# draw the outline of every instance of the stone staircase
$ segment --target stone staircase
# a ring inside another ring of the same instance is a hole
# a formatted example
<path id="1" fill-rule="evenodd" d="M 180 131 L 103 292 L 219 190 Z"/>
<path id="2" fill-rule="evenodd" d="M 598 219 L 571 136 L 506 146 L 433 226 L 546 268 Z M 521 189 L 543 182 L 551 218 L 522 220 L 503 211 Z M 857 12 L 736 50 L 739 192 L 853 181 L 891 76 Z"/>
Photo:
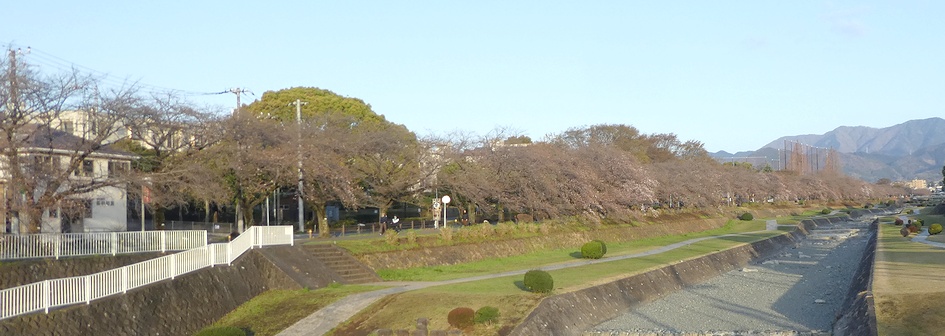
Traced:
<path id="1" fill-rule="evenodd" d="M 309 244 L 302 247 L 311 253 L 332 272 L 336 274 L 341 279 L 343 284 L 359 284 L 383 281 L 371 269 L 361 263 L 342 249 L 330 244 Z"/>

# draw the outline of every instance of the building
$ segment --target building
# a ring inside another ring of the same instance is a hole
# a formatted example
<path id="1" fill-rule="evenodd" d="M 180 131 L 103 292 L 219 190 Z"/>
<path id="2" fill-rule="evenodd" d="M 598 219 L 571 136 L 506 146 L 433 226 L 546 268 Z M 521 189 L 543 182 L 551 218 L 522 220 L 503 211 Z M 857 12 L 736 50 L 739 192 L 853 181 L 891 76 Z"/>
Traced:
<path id="1" fill-rule="evenodd" d="M 5 153 L 0 158 L 0 192 L 4 201 L 0 203 L 0 217 L 6 225 L 6 233 L 51 232 L 100 232 L 125 231 L 127 227 L 127 186 L 122 177 L 130 172 L 131 163 L 137 156 L 100 143 L 96 144 L 73 134 L 74 130 L 55 129 L 39 125 L 30 125 L 22 130 L 20 134 L 29 134 L 28 138 L 18 142 L 17 149 L 4 148 Z M 30 211 L 25 209 L 41 209 L 41 227 L 30 228 Z M 21 174 L 15 183 L 9 162 L 15 152 Z M 47 198 L 42 202 L 36 202 L 44 195 L 54 195 L 58 201 L 51 205 Z"/>

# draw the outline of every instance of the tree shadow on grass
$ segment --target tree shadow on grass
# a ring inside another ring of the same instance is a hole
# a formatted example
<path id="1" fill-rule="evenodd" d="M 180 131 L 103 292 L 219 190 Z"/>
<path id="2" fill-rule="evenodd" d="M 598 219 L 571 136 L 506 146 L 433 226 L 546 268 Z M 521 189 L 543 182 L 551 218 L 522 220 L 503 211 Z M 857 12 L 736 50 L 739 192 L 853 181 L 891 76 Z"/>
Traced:
<path id="1" fill-rule="evenodd" d="M 579 251 L 576 251 L 571 253 L 568 255 L 576 259 L 581 259 L 583 258 L 583 254 Z"/>

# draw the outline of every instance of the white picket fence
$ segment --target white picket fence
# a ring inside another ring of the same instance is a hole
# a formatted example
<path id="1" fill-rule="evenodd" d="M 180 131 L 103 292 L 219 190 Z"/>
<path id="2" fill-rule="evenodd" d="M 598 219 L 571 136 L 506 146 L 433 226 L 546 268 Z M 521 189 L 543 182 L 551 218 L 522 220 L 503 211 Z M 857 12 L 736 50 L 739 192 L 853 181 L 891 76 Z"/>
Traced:
<path id="1" fill-rule="evenodd" d="M 53 258 L 95 255 L 111 255 L 131 253 L 182 251 L 207 245 L 207 232 L 203 230 L 182 230 L 176 231 L 115 232 L 11 235 L 0 235 L 0 260 L 9 260 L 43 258 Z"/>
<path id="2" fill-rule="evenodd" d="M 0 320 L 39 311 L 48 312 L 52 308 L 88 302 L 112 295 L 124 293 L 129 290 L 164 280 L 173 279 L 178 276 L 207 267 L 224 264 L 230 264 L 245 252 L 255 247 L 293 244 L 293 226 L 254 226 L 229 243 L 210 244 L 123 267 L 90 275 L 49 280 L 7 289 L 0 290 Z"/>

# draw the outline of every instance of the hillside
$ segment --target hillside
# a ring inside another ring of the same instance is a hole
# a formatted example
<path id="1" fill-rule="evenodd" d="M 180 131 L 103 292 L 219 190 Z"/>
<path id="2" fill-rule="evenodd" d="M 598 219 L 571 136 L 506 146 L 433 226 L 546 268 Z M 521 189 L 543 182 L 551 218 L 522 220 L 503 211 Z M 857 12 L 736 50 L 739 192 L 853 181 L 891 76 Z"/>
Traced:
<path id="1" fill-rule="evenodd" d="M 919 120 L 912 120 L 896 125 L 884 128 L 876 128 L 861 126 L 842 126 L 821 135 L 815 134 L 784 136 L 769 143 L 757 151 L 731 153 L 723 152 L 715 153 L 711 155 L 722 160 L 729 157 L 756 158 L 764 157 L 775 168 L 780 161 L 778 149 L 783 149 L 785 141 L 794 141 L 817 147 L 836 149 L 841 155 L 842 170 L 849 176 L 872 182 L 885 178 L 895 181 L 922 179 L 929 181 L 942 181 L 942 168 L 945 164 L 945 119 L 937 117 Z"/>

